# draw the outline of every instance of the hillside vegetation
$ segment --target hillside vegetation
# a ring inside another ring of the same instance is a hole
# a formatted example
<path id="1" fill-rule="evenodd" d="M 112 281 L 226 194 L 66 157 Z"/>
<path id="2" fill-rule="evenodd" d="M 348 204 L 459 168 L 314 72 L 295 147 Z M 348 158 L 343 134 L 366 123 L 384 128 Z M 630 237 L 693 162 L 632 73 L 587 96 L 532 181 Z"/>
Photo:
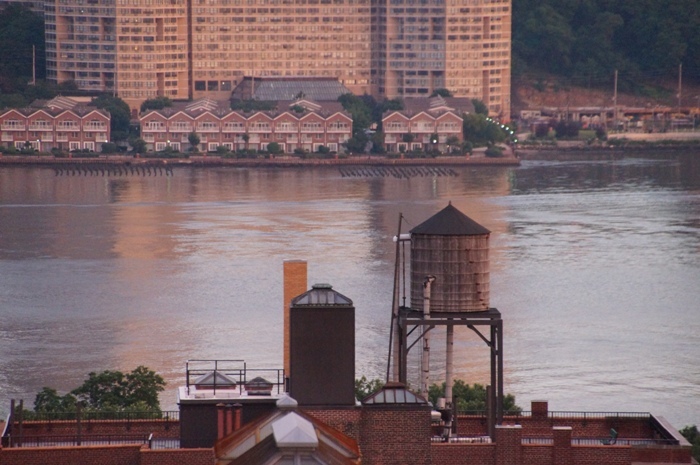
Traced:
<path id="1" fill-rule="evenodd" d="M 654 94 L 656 86 L 670 79 L 677 79 L 680 64 L 682 64 L 684 81 L 700 80 L 700 2 L 695 0 L 519 0 L 513 0 L 513 74 L 516 80 L 535 82 L 544 75 L 556 75 L 559 82 L 571 86 L 590 88 L 612 85 L 615 70 L 619 71 L 618 87 L 622 91 Z"/>

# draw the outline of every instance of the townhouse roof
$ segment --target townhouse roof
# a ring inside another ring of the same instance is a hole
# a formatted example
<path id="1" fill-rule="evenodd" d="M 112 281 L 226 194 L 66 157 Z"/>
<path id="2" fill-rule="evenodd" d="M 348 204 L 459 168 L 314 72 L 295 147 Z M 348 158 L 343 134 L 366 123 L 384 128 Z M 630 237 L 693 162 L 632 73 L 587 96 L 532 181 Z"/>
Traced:
<path id="1" fill-rule="evenodd" d="M 195 119 L 203 114 L 208 113 L 221 118 L 232 113 L 249 116 L 262 113 L 273 118 L 287 112 L 299 118 L 311 113 L 315 113 L 327 118 L 339 112 L 349 117 L 349 115 L 338 101 L 317 101 L 307 98 L 274 101 L 274 108 L 270 110 L 255 110 L 248 112 L 240 110 L 232 110 L 229 100 L 218 101 L 208 98 L 201 98 L 190 102 L 174 102 L 172 106 L 156 110 L 150 110 L 141 115 L 156 113 L 169 118 L 181 112 Z M 304 111 L 296 112 L 300 106 Z"/>
<path id="2" fill-rule="evenodd" d="M 1 112 L 0 115 L 4 115 L 11 111 L 15 111 L 24 116 L 30 116 L 40 112 L 43 112 L 52 117 L 56 117 L 65 112 L 70 112 L 78 116 L 82 117 L 94 112 L 96 112 L 108 118 L 110 117 L 109 112 L 88 104 L 89 102 L 80 101 L 67 97 L 57 97 L 50 100 L 34 100 L 28 107 L 20 108 L 9 108 Z"/>
<path id="3" fill-rule="evenodd" d="M 385 118 L 390 114 L 399 113 L 408 116 L 414 116 L 422 112 L 435 116 L 448 112 L 452 112 L 461 115 L 464 113 L 474 113 L 474 107 L 470 99 L 466 98 L 460 98 L 436 96 L 427 98 L 405 98 L 403 101 L 403 110 L 390 110 L 384 113 Z"/>

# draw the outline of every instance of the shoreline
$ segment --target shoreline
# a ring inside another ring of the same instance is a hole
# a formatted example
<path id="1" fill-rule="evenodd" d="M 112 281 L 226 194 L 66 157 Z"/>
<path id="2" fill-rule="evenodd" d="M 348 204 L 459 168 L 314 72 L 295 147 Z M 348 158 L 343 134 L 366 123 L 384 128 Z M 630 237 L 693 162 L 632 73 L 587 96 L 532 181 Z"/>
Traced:
<path id="1" fill-rule="evenodd" d="M 231 159 L 214 156 L 191 156 L 187 158 L 145 158 L 123 155 L 102 155 L 97 157 L 73 158 L 59 158 L 49 155 L 2 155 L 0 159 L 0 166 L 45 166 L 49 167 L 71 165 L 125 165 L 129 166 L 208 167 L 278 167 L 282 168 L 312 166 L 355 166 L 359 165 L 370 166 L 436 166 L 520 166 L 520 159 L 515 157 L 488 158 L 483 156 L 469 157 L 451 157 L 400 159 L 392 159 L 377 156 L 353 157 L 338 159 L 315 159 L 305 160 L 293 157 L 282 157 L 259 159 Z"/>

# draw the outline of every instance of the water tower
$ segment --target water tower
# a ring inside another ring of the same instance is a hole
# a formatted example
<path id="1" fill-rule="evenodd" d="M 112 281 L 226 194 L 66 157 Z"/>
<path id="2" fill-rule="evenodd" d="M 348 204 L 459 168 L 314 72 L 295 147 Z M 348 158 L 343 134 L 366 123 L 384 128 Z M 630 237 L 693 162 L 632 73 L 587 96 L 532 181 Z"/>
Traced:
<path id="1" fill-rule="evenodd" d="M 490 348 L 490 386 L 488 404 L 489 431 L 493 435 L 495 425 L 501 422 L 503 413 L 503 327 L 500 312 L 489 305 L 489 241 L 490 231 L 461 212 L 450 203 L 444 209 L 411 230 L 409 234 L 401 234 L 401 219 L 397 236 L 394 299 L 392 318 L 392 341 L 390 366 L 393 362 L 393 372 L 386 377 L 403 383 L 407 383 L 407 360 L 409 350 L 418 343 L 422 345 L 420 383 L 421 391 L 426 397 L 430 379 L 430 365 L 437 362 L 430 360 L 430 332 L 445 327 L 446 337 L 445 359 L 446 409 L 450 409 L 452 400 L 454 326 L 466 326 L 475 332 Z M 410 306 L 398 293 L 407 286 L 401 281 L 406 265 L 402 249 L 410 244 Z"/>

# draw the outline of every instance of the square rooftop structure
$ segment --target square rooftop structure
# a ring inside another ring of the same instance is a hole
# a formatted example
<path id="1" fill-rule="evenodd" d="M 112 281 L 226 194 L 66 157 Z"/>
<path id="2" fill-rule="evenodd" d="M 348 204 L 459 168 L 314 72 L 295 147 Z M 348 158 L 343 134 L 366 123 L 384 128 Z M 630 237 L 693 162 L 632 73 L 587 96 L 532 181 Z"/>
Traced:
<path id="1" fill-rule="evenodd" d="M 217 404 L 233 405 L 238 404 L 243 405 L 241 421 L 244 425 L 272 411 L 279 399 L 286 396 L 284 370 L 275 368 L 259 369 L 249 368 L 244 360 L 189 360 L 186 366 L 186 385 L 179 387 L 177 392 L 180 411 L 180 440 L 182 448 L 212 447 L 217 438 Z"/>

